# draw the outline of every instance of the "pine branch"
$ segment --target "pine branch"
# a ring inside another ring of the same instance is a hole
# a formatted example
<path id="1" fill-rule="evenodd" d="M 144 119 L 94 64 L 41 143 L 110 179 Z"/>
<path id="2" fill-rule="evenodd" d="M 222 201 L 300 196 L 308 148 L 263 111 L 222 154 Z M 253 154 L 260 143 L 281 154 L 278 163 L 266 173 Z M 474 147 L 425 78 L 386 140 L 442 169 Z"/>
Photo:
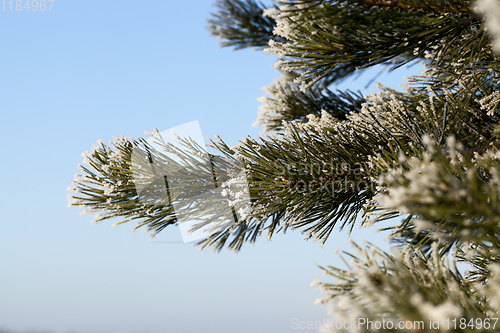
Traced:
<path id="1" fill-rule="evenodd" d="M 345 120 L 347 115 L 352 112 L 359 112 L 362 104 L 365 100 L 360 93 L 354 93 L 350 91 L 343 92 L 339 91 L 336 94 L 327 88 L 322 89 L 318 87 L 313 88 L 303 93 L 297 85 L 285 80 L 277 80 L 270 86 L 265 88 L 266 93 L 271 97 L 264 96 L 258 100 L 262 103 L 257 121 L 253 125 L 260 125 L 264 126 L 264 131 L 270 131 L 282 129 L 283 122 L 298 121 L 306 121 L 309 115 L 320 117 L 323 110 L 339 120 Z"/>
<path id="2" fill-rule="evenodd" d="M 348 0 L 348 2 L 355 4 L 372 7 L 371 6 L 390 8 L 393 9 L 411 10 L 426 11 L 430 11 L 442 13 L 472 13 L 474 12 L 471 8 L 467 6 L 467 2 L 461 1 L 456 1 L 456 4 L 453 5 L 449 3 L 429 2 L 433 4 L 426 3 L 421 0 L 415 1 L 401 1 L 365 0 Z"/>
<path id="3" fill-rule="evenodd" d="M 352 227 L 357 216 L 363 209 L 365 203 L 375 195 L 375 184 L 379 175 L 400 164 L 400 152 L 405 151 L 416 156 L 421 156 L 420 149 L 426 145 L 420 138 L 425 134 L 441 138 L 453 133 L 461 133 L 462 123 L 455 120 L 467 110 L 452 108 L 454 101 L 451 95 L 445 99 L 428 97 L 428 105 L 422 102 L 423 96 L 415 94 L 404 94 L 386 88 L 386 92 L 371 96 L 360 112 L 349 114 L 344 121 L 334 118 L 327 112 L 323 112 L 321 118 L 309 117 L 309 122 L 285 125 L 283 135 L 258 142 L 251 138 L 233 150 L 220 142 L 214 145 L 228 159 L 237 159 L 244 165 L 253 205 L 252 211 L 246 217 L 216 233 L 200 245 L 220 249 L 229 241 L 231 234 L 234 239 L 229 245 L 237 251 L 245 241 L 253 241 L 265 229 L 270 237 L 276 232 L 289 228 L 302 230 L 309 237 L 325 242 L 336 225 L 341 222 L 341 228 L 347 226 Z M 117 191 L 126 195 L 107 204 L 109 198 L 98 188 L 87 187 L 85 192 L 90 197 L 86 199 L 79 198 L 81 204 L 98 209 L 112 211 L 109 217 L 126 216 L 130 219 L 146 219 L 139 226 L 149 225 L 148 230 L 161 231 L 167 225 L 176 223 L 174 212 L 169 208 L 154 207 L 155 211 L 161 218 L 152 221 L 146 212 L 154 208 L 140 206 L 132 191 Z M 102 173 L 94 185 L 104 186 L 111 175 L 105 172 L 111 156 L 108 148 L 102 147 L 94 157 L 92 166 Z M 125 166 L 116 169 L 124 170 L 118 176 L 124 179 L 132 179 L 127 162 L 130 158 L 125 154 L 121 163 Z M 114 205 L 121 202 L 126 208 L 133 203 L 137 207 L 134 214 Z M 440 104 L 450 103 L 450 115 L 443 114 L 444 109 L 438 108 Z M 130 149 L 137 143 L 127 142 L 120 150 L 130 153 Z M 195 216 L 204 216 L 210 211 L 200 210 L 189 213 Z M 338 168 L 343 165 L 349 168 L 348 172 Z M 212 162 L 219 159 L 215 156 L 211 156 Z M 489 118 L 483 110 L 483 119 Z M 99 205 L 94 205 L 97 197 Z M 219 206 L 212 204 L 211 209 Z"/>
<path id="4" fill-rule="evenodd" d="M 284 42 L 283 38 L 273 35 L 273 30 L 276 24 L 274 19 L 262 16 L 263 12 L 266 8 L 262 3 L 250 0 L 218 0 L 215 5 L 217 9 L 217 13 L 212 13 L 212 18 L 208 20 L 210 33 L 220 39 L 222 47 L 234 47 L 236 50 L 251 47 L 262 48 L 267 46 L 270 39 L 277 41 Z"/>
<path id="5" fill-rule="evenodd" d="M 351 323 L 356 320 L 359 324 L 355 327 L 344 328 L 345 332 L 352 332 L 358 329 L 365 332 L 374 331 L 373 322 L 385 322 L 385 331 L 407 332 L 408 327 L 399 327 L 398 322 L 411 323 L 413 329 L 423 332 L 445 332 L 449 331 L 445 321 L 454 318 L 466 318 L 467 324 L 471 319 L 482 318 L 481 324 L 487 318 L 497 318 L 499 313 L 498 301 L 500 294 L 494 289 L 499 286 L 500 270 L 498 265 L 490 265 L 488 269 L 492 272 L 490 286 L 477 286 L 465 280 L 453 265 L 448 265 L 442 261 L 434 248 L 430 260 L 419 254 L 412 256 L 388 255 L 372 245 L 362 248 L 354 244 L 359 256 L 344 252 L 350 259 L 347 270 L 331 267 L 322 268 L 327 275 L 336 279 L 336 283 L 324 283 L 314 280 L 312 284 L 328 295 L 324 298 L 316 301 L 320 303 L 333 303 L 332 311 L 336 321 Z M 474 325 L 462 327 L 459 332 L 487 332 L 491 325 L 486 329 L 482 325 L 477 327 L 474 321 Z M 430 327 L 429 320 L 439 321 L 439 327 Z M 335 327 L 330 327 L 329 333 L 335 331 Z M 365 318 L 364 322 L 358 318 Z M 368 321 L 372 323 L 370 328 Z M 389 322 L 393 324 L 391 328 Z"/>
<path id="6" fill-rule="evenodd" d="M 438 241 L 443 247 L 441 254 L 445 254 L 454 246 L 458 249 L 468 244 L 476 248 L 491 251 L 500 251 L 500 221 L 500 176 L 497 171 L 500 166 L 499 156 L 496 149 L 489 150 L 481 156 L 470 157 L 464 154 L 463 147 L 457 151 L 453 138 L 448 138 L 448 146 L 446 150 L 451 158 L 447 158 L 445 151 L 440 149 L 427 138 L 427 152 L 419 158 L 410 158 L 403 163 L 404 167 L 398 170 L 392 170 L 380 180 L 387 186 L 387 192 L 377 199 L 386 207 L 391 207 L 401 212 L 413 214 L 414 218 L 410 221 L 406 221 L 394 231 L 394 235 L 405 239 L 411 251 L 420 250 L 423 246 Z"/>
<path id="7" fill-rule="evenodd" d="M 270 47 L 267 51 L 286 58 L 276 64 L 283 70 L 303 71 L 300 80 L 306 89 L 336 70 L 339 64 L 348 63 L 357 68 L 366 68 L 402 57 L 407 58 L 400 65 L 418 58 L 423 58 L 426 52 L 450 43 L 458 38 L 467 43 L 473 37 L 468 29 L 481 25 L 481 20 L 472 13 L 466 12 L 458 12 L 442 13 L 373 7 L 367 8 L 363 6 L 345 6 L 339 1 L 295 1 L 292 6 L 288 5 L 279 10 L 266 12 L 278 21 L 276 33 L 288 39 L 291 43 L 270 42 Z M 455 52 L 455 57 L 461 57 Z"/>

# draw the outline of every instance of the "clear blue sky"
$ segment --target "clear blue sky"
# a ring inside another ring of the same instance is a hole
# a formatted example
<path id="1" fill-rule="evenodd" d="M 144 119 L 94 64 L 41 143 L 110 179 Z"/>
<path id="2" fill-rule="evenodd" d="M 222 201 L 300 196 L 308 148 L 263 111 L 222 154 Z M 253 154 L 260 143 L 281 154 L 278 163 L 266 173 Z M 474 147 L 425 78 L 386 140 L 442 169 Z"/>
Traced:
<path id="1" fill-rule="evenodd" d="M 256 118 L 262 88 L 280 74 L 271 67 L 276 57 L 249 50 L 235 52 L 218 48 L 218 41 L 209 35 L 205 28 L 212 1 L 95 1 L 56 0 L 50 12 L 0 11 L 1 50 L 0 55 L 0 134 L 3 146 L 0 174 L 3 190 L 0 194 L 2 214 L 0 224 L 0 328 L 21 332 L 29 330 L 60 332 L 219 332 L 290 332 L 292 318 L 303 320 L 321 320 L 326 317 L 326 309 L 312 304 L 321 294 L 309 287 L 310 280 L 323 277 L 314 263 L 341 265 L 333 249 L 346 247 L 347 233 L 335 233 L 322 251 L 317 244 L 304 241 L 300 233 L 290 233 L 267 242 L 263 236 L 255 246 L 246 245 L 240 253 L 199 251 L 191 244 L 179 245 L 149 242 L 149 235 L 131 231 L 132 225 L 124 225 L 113 229 L 108 221 L 96 226 L 90 224 L 91 216 L 79 216 L 77 208 L 67 208 L 66 190 L 82 160 L 81 154 L 100 139 L 106 142 L 120 134 L 136 138 L 155 127 L 162 130 L 198 119 L 205 136 L 213 137 L 217 133 L 230 144 L 235 144 L 242 136 L 259 134 L 262 129 L 250 127 Z M 376 74 L 378 70 L 344 83 L 337 88 L 374 91 L 374 84 L 364 90 L 367 81 Z M 379 77 L 382 83 L 396 88 L 406 74 L 419 72 L 414 68 Z M 356 230 L 355 237 L 380 243 L 383 237 L 372 230 Z M 173 228 L 158 236 L 158 240 L 180 240 L 179 229 Z"/>

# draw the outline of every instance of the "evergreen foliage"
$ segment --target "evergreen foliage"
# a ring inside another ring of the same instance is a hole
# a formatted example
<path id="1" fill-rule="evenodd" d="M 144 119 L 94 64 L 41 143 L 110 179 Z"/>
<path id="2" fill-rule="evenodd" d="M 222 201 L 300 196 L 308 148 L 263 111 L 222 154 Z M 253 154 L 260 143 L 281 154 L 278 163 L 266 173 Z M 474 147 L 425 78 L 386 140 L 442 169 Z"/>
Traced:
<path id="1" fill-rule="evenodd" d="M 219 0 L 208 26 L 211 33 L 221 39 L 221 45 L 236 48 L 256 47 L 281 57 L 276 65 L 285 75 L 268 86 L 257 122 L 270 134 L 244 140 L 230 148 L 219 138 L 211 143 L 220 155 L 207 155 L 215 167 L 214 178 L 223 187 L 231 178 L 225 165 L 240 165 L 245 171 L 250 193 L 251 208 L 234 202 L 239 217 L 233 225 L 218 224 L 217 231 L 198 244 L 203 248 L 239 250 L 245 242 L 254 242 L 263 232 L 269 238 L 290 228 L 301 230 L 306 236 L 325 244 L 335 227 L 351 230 L 357 221 L 367 227 L 401 215 L 401 223 L 389 228 L 399 251 L 391 256 L 372 246 L 364 248 L 354 245 L 359 257 L 347 253 L 351 260 L 345 269 L 329 267 L 323 269 L 335 282 L 315 283 L 327 296 L 319 302 L 331 304 L 336 319 L 368 318 L 374 321 L 425 321 L 423 332 L 440 331 L 481 332 L 500 331 L 500 323 L 493 328 L 494 319 L 500 316 L 500 126 L 500 59 L 497 53 L 500 28 L 500 1 L 482 0 L 477 3 L 466 0 L 279 0 L 268 8 L 252 0 L 241 1 Z M 145 227 L 153 236 L 168 226 L 178 224 L 171 201 L 145 203 L 135 189 L 131 170 L 132 152 L 135 147 L 150 148 L 144 139 L 117 138 L 111 145 L 100 143 L 89 153 L 71 189 L 70 203 L 96 213 L 96 222 L 111 218 L 123 218 L 119 223 L 138 221 L 136 228 Z M 408 78 L 405 93 L 383 87 L 381 92 L 365 96 L 349 91 L 331 91 L 329 85 L 378 64 L 396 67 L 416 61 L 426 66 L 422 75 Z M 175 152 L 187 168 L 195 168 L 199 147 L 187 140 L 183 145 L 190 154 Z M 186 207 L 195 216 L 216 216 L 218 205 L 214 203 L 200 208 Z M 152 153 L 158 162 L 179 163 L 161 154 Z M 428 327 L 430 317 L 441 322 L 439 330 Z M 455 268 L 456 261 L 470 267 L 464 274 Z M 444 321 L 455 318 L 458 324 L 448 330 Z M 387 331 L 362 326 L 359 331 Z M 156 175 L 144 173 L 144 178 L 152 180 Z M 459 326 L 463 317 L 468 325 Z"/>

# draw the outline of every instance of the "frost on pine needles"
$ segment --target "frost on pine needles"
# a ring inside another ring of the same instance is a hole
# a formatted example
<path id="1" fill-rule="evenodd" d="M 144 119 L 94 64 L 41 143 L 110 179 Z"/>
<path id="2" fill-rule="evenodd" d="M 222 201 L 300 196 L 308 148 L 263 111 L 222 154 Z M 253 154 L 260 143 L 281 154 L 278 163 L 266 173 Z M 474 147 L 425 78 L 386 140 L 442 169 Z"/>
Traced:
<path id="1" fill-rule="evenodd" d="M 476 4 L 476 11 L 481 14 L 485 16 L 487 25 L 488 31 L 494 39 L 493 47 L 496 52 L 500 53 L 500 1 L 496 0 L 478 0 Z"/>

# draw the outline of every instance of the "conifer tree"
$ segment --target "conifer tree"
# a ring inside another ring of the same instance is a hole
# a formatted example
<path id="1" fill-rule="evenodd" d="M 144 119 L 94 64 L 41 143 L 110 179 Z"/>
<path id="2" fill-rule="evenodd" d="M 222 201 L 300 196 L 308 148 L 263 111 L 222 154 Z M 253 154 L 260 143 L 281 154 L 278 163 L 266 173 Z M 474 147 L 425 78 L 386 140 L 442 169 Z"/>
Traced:
<path id="1" fill-rule="evenodd" d="M 422 332 L 483 332 L 500 331 L 500 184 L 500 109 L 500 2 L 496 0 L 343 0 L 278 0 L 268 7 L 252 0 L 218 0 L 208 28 L 224 47 L 255 48 L 280 56 L 276 66 L 284 75 L 268 87 L 256 122 L 269 133 L 258 138 L 249 138 L 230 148 L 220 137 L 210 144 L 220 153 L 207 155 L 214 168 L 213 178 L 227 188 L 231 178 L 224 165 L 241 165 L 249 189 L 250 207 L 233 200 L 233 211 L 239 215 L 233 224 L 219 225 L 216 231 L 197 244 L 202 248 L 239 250 L 247 242 L 254 242 L 262 233 L 269 237 L 294 228 L 324 245 L 334 229 L 351 230 L 357 224 L 376 229 L 379 222 L 399 217 L 398 224 L 390 228 L 392 241 L 399 250 L 390 255 L 374 246 L 353 245 L 357 254 L 343 253 L 347 267 L 321 267 L 332 280 L 314 282 L 326 295 L 317 302 L 330 305 L 336 321 L 355 323 L 326 329 L 342 332 L 402 332 L 411 328 L 398 326 L 401 322 L 415 324 L 410 330 Z M 137 192 L 131 167 L 134 147 L 149 147 L 145 140 L 119 137 L 110 146 L 101 142 L 85 155 L 85 165 L 71 187 L 70 203 L 96 213 L 95 222 L 121 217 L 119 224 L 133 221 L 155 235 L 167 227 L 178 223 L 172 202 L 183 197 L 170 198 L 165 202 L 144 204 Z M 405 93 L 381 86 L 381 92 L 367 96 L 351 91 L 332 91 L 331 85 L 380 63 L 397 68 L 414 62 L 420 62 L 425 68 L 422 75 L 407 78 Z M 195 165 L 200 148 L 188 140 L 182 145 L 193 154 L 178 154 L 187 165 Z M 200 216 L 213 216 L 215 204 L 190 207 L 190 213 Z M 142 176 L 147 179 L 156 177 L 146 172 Z M 430 321 L 439 321 L 439 328 L 431 325 Z M 160 153 L 155 159 L 168 160 Z M 468 270 L 457 269 L 456 262 Z"/>

